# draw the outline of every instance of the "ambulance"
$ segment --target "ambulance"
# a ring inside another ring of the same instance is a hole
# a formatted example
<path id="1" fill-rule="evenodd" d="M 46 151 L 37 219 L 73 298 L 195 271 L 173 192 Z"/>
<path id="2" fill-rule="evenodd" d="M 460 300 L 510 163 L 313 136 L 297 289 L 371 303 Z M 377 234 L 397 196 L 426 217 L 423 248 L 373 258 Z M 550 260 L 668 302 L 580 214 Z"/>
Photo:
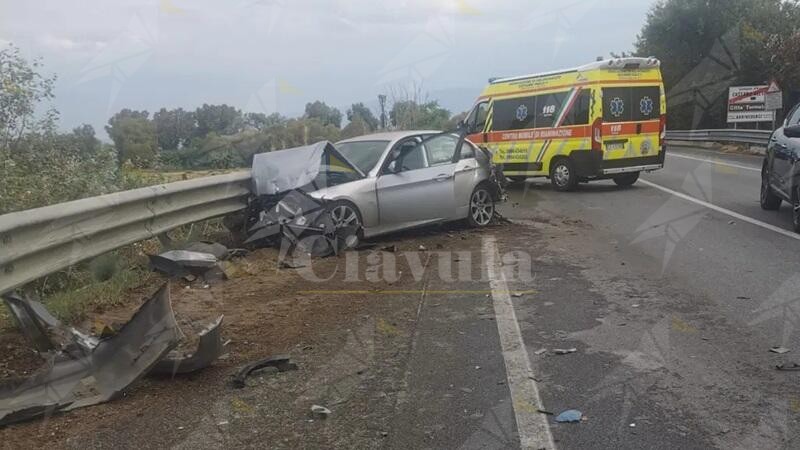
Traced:
<path id="1" fill-rule="evenodd" d="M 512 181 L 521 181 L 529 177 L 548 177 L 556 190 L 565 191 L 573 190 L 578 183 L 611 178 L 619 186 L 630 186 L 636 182 L 641 172 L 663 168 L 665 158 L 666 102 L 659 61 L 654 58 L 626 57 L 594 62 L 577 68 L 538 74 L 490 80 L 463 123 L 470 141 L 492 151 L 494 161 Z"/>

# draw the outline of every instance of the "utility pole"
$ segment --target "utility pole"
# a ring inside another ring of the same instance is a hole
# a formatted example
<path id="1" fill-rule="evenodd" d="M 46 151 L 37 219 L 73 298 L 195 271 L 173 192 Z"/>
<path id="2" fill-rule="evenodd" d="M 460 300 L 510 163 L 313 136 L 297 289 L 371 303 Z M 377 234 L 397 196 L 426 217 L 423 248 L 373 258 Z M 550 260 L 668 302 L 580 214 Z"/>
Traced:
<path id="1" fill-rule="evenodd" d="M 385 129 L 386 127 L 386 118 L 385 107 L 386 99 L 387 99 L 386 95 L 380 94 L 378 96 L 381 112 L 380 117 L 381 129 Z"/>

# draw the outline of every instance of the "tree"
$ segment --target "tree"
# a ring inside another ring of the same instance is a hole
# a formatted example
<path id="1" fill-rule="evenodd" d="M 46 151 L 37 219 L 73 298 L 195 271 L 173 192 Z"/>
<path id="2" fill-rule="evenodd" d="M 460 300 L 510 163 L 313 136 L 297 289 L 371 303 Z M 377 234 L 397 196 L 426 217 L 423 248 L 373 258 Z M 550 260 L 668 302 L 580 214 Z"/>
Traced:
<path id="1" fill-rule="evenodd" d="M 218 135 L 232 135 L 242 130 L 244 126 L 244 121 L 241 111 L 231 106 L 225 105 L 214 105 L 204 104 L 195 111 L 195 115 L 197 126 L 194 136 L 203 137 L 212 132 Z"/>
<path id="2" fill-rule="evenodd" d="M 195 113 L 180 108 L 169 110 L 162 108 L 153 115 L 153 121 L 155 128 L 158 141 L 158 145 L 161 150 L 176 150 L 188 144 L 188 141 L 194 136 L 196 127 Z"/>
<path id="3" fill-rule="evenodd" d="M 367 134 L 374 131 L 362 118 L 360 115 L 354 115 L 348 124 L 348 125 L 343 128 L 341 132 L 341 138 L 346 139 Z"/>
<path id="4" fill-rule="evenodd" d="M 466 111 L 453 115 L 448 121 L 443 129 L 446 130 L 452 130 L 457 128 L 459 123 L 467 118 L 469 111 Z"/>
<path id="5" fill-rule="evenodd" d="M 307 103 L 305 109 L 305 113 L 304 117 L 310 119 L 317 119 L 324 125 L 331 125 L 337 128 L 341 128 L 342 114 L 337 108 L 329 106 L 323 102 L 317 100 L 312 103 Z"/>
<path id="6" fill-rule="evenodd" d="M 271 126 L 285 123 L 287 119 L 278 113 L 273 113 L 268 116 L 263 113 L 245 113 L 244 120 L 245 127 L 252 128 L 258 130 L 262 130 Z"/>
<path id="7" fill-rule="evenodd" d="M 119 163 L 123 164 L 129 161 L 136 167 L 153 167 L 158 160 L 158 149 L 156 143 L 156 132 L 154 124 L 148 118 L 150 114 L 146 111 L 135 111 L 124 109 L 109 119 L 106 129 L 109 136 L 113 141 L 117 152 Z"/>
<path id="8" fill-rule="evenodd" d="M 418 129 L 441 129 L 446 128 L 451 113 L 446 109 L 440 107 L 437 101 L 431 101 L 421 104 L 413 100 L 402 100 L 394 103 L 389 113 L 392 123 L 396 128 L 405 130 Z"/>
<path id="9" fill-rule="evenodd" d="M 75 128 L 74 128 L 70 137 L 74 143 L 79 154 L 84 157 L 92 157 L 96 155 L 101 151 L 102 143 L 96 137 L 94 128 L 88 124 L 84 124 Z"/>
<path id="10" fill-rule="evenodd" d="M 654 56 L 662 60 L 662 71 L 667 92 L 677 85 L 680 91 L 693 90 L 696 100 L 685 102 L 668 102 L 669 123 L 671 128 L 698 126 L 714 128 L 724 126 L 725 93 L 730 85 L 762 84 L 776 77 L 786 92 L 800 89 L 797 73 L 797 53 L 790 54 L 800 20 L 800 7 L 796 1 L 768 0 L 661 0 L 650 11 L 635 44 L 635 54 L 639 56 Z M 699 104 L 707 111 L 702 121 L 692 120 L 691 116 Z"/>
<path id="11" fill-rule="evenodd" d="M 379 122 L 370 109 L 360 102 L 352 104 L 350 109 L 347 110 L 347 117 L 348 121 L 352 122 L 355 120 L 360 119 L 367 128 L 368 133 L 378 128 Z"/>
<path id="12" fill-rule="evenodd" d="M 56 77 L 44 77 L 39 72 L 42 65 L 38 58 L 30 62 L 21 57 L 18 47 L 10 45 L 0 50 L 0 150 L 7 151 L 16 145 L 28 130 L 36 127 L 34 116 L 35 109 L 41 102 L 53 99 L 53 87 Z M 47 115 L 52 119 L 56 113 L 52 111 Z"/>

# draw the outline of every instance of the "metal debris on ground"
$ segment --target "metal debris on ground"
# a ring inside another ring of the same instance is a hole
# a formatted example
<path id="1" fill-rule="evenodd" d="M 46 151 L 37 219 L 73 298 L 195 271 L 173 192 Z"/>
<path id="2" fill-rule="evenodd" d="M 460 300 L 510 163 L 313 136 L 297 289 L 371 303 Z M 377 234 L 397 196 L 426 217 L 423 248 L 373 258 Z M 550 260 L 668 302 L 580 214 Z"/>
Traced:
<path id="1" fill-rule="evenodd" d="M 800 364 L 794 362 L 792 363 L 781 363 L 776 365 L 776 369 L 780 371 L 800 371 Z"/>
<path id="2" fill-rule="evenodd" d="M 186 277 L 192 275 L 199 276 L 217 264 L 217 258 L 213 255 L 209 253 L 204 253 L 181 250 L 172 250 L 156 255 L 148 255 L 151 268 L 168 276 L 173 278 Z"/>
<path id="3" fill-rule="evenodd" d="M 0 382 L 0 426 L 108 401 L 119 396 L 121 392 L 146 373 L 171 350 L 177 345 L 182 337 L 171 308 L 168 285 L 164 286 L 144 304 L 115 336 L 99 341 L 97 345 L 82 355 L 64 353 L 52 356 L 47 364 L 39 371 L 29 378 Z"/>
<path id="4" fill-rule="evenodd" d="M 72 354 L 83 355 L 92 350 L 98 343 L 97 339 L 81 332 L 74 328 L 64 326 L 39 302 L 23 297 L 16 293 L 10 293 L 2 296 L 22 333 L 35 350 L 47 360 L 51 354 L 63 351 Z"/>
<path id="5" fill-rule="evenodd" d="M 784 354 L 790 352 L 791 350 L 785 347 L 779 346 L 775 346 L 777 347 L 773 347 L 768 351 L 779 354 Z"/>
<path id="6" fill-rule="evenodd" d="M 195 372 L 209 366 L 223 354 L 225 347 L 221 335 L 222 325 L 224 316 L 219 316 L 216 320 L 206 327 L 198 334 L 199 338 L 198 345 L 195 351 L 189 354 L 173 351 L 157 362 L 157 363 L 150 372 L 151 374 L 168 375 L 185 374 Z"/>
<path id="7" fill-rule="evenodd" d="M 582 418 L 582 412 L 578 410 L 570 409 L 572 410 L 566 410 L 562 412 L 557 416 L 556 415 L 555 421 L 561 423 L 571 423 L 580 422 Z"/>
<path id="8" fill-rule="evenodd" d="M 246 387 L 246 381 L 247 377 L 256 371 L 268 367 L 272 367 L 276 368 L 278 372 L 297 370 L 297 366 L 295 363 L 291 362 L 289 356 L 273 356 L 247 364 L 236 372 L 233 377 L 232 384 L 235 388 L 242 388 Z"/>
<path id="9" fill-rule="evenodd" d="M 318 417 L 323 418 L 323 419 L 328 417 L 332 412 L 327 408 L 320 405 L 312 405 L 311 410 L 312 413 Z"/>
<path id="10" fill-rule="evenodd" d="M 568 349 L 555 349 L 554 348 L 553 353 L 557 355 L 564 355 L 573 353 L 577 352 L 577 348 L 570 348 Z"/>
<path id="11" fill-rule="evenodd" d="M 190 251 L 191 252 L 211 254 L 219 260 L 225 260 L 229 258 L 229 251 L 226 246 L 216 242 L 208 241 L 195 241 L 182 246 L 180 250 Z"/>

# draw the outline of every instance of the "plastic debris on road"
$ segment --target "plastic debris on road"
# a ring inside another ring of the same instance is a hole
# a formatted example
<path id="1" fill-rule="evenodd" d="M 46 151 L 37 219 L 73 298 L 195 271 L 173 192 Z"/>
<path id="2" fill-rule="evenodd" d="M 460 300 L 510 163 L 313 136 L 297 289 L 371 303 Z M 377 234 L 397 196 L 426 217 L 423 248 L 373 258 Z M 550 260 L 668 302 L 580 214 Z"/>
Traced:
<path id="1" fill-rule="evenodd" d="M 579 422 L 582 418 L 582 412 L 577 410 L 567 410 L 562 412 L 555 418 L 556 422 L 563 423 L 570 423 Z"/>

